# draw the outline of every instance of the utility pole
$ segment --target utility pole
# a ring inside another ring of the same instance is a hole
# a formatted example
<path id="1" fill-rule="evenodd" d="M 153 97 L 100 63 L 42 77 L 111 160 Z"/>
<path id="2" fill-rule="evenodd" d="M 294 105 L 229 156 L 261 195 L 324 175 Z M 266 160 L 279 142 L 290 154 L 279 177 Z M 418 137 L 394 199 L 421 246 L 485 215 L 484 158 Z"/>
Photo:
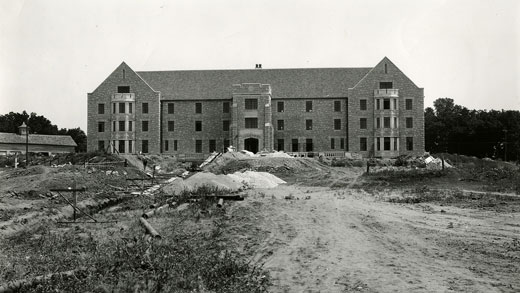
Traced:
<path id="1" fill-rule="evenodd" d="M 507 162 L 507 132 L 508 132 L 506 128 L 504 131 L 505 135 L 504 140 L 504 161 Z"/>

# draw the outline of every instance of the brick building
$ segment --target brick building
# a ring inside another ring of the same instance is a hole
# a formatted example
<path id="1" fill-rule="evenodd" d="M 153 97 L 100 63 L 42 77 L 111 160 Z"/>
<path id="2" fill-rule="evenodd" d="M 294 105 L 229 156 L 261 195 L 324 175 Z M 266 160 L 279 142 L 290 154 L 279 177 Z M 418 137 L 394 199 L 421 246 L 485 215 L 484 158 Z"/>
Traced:
<path id="1" fill-rule="evenodd" d="M 220 151 L 230 145 L 255 152 L 262 150 L 282 150 L 288 152 L 320 152 L 340 155 L 347 152 L 360 154 L 365 157 L 393 157 L 403 154 L 422 154 L 424 150 L 424 90 L 418 87 L 386 57 L 373 68 L 262 69 L 260 64 L 256 69 L 246 70 L 147 71 L 134 71 L 124 62 L 92 92 L 88 94 L 88 151 L 104 149 L 110 152 L 131 153 L 163 153 L 184 156 L 203 156 L 214 151 Z"/>

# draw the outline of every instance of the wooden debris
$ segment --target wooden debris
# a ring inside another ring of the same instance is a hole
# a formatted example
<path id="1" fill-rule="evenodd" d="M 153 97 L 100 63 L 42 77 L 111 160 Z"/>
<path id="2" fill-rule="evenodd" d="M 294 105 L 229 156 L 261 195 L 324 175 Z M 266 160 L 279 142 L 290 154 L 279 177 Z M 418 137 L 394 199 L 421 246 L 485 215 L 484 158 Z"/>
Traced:
<path id="1" fill-rule="evenodd" d="M 160 234 L 151 226 L 145 218 L 141 217 L 140 220 L 141 223 L 145 228 L 148 233 L 149 234 L 154 238 L 161 238 Z"/>
<path id="2" fill-rule="evenodd" d="M 223 198 L 220 198 L 217 204 L 217 207 L 221 208 L 223 206 L 224 200 Z"/>
<path id="3" fill-rule="evenodd" d="M 164 209 L 168 208 L 169 206 L 169 204 L 165 204 L 165 205 L 158 207 L 155 209 L 147 212 L 142 215 L 143 218 L 147 219 L 151 217 L 155 214 L 159 212 Z"/>

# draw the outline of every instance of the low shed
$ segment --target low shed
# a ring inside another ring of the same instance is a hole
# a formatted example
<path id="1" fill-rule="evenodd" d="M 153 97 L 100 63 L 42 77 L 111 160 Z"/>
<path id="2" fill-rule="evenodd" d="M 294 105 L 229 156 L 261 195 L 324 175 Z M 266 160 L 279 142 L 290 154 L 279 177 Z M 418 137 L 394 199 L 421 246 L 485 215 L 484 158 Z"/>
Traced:
<path id="1" fill-rule="evenodd" d="M 26 135 L 22 128 L 20 134 L 14 133 L 0 133 L 0 155 L 7 155 L 15 153 L 25 153 L 27 144 L 29 153 L 48 153 L 49 155 L 53 153 L 71 153 L 75 152 L 75 148 L 77 145 L 71 137 L 67 135 L 48 135 L 30 134 Z"/>

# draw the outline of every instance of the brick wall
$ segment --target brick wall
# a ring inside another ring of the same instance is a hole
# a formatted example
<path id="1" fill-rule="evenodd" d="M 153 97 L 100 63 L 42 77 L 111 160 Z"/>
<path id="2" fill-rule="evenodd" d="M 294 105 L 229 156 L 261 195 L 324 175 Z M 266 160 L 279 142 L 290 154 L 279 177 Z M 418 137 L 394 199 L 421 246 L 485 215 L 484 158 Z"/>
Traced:
<path id="1" fill-rule="evenodd" d="M 224 147 L 224 139 L 230 139 L 231 131 L 223 131 L 223 120 L 231 120 L 232 99 L 223 100 L 192 100 L 162 101 L 162 124 L 163 152 L 170 154 L 188 154 L 195 153 L 195 148 L 196 140 L 202 140 L 202 153 L 206 154 L 209 153 L 209 140 L 216 140 L 216 147 L 217 151 L 222 151 Z M 195 131 L 195 121 L 202 121 L 202 132 Z M 223 113 L 223 106 L 224 102 L 229 102 L 230 113 Z M 196 113 L 195 108 L 196 103 L 201 103 L 202 109 L 200 114 Z M 168 106 L 172 102 L 174 106 L 174 114 L 168 114 Z M 174 121 L 174 131 L 168 131 L 168 121 Z M 168 142 L 168 151 L 164 149 L 166 139 Z M 177 140 L 177 151 L 174 150 L 174 141 Z"/>
<path id="2" fill-rule="evenodd" d="M 314 151 L 346 151 L 347 121 L 347 98 L 329 98 L 307 99 L 272 99 L 272 106 L 275 148 L 279 139 L 284 139 L 284 149 L 288 152 L 292 151 L 292 139 L 298 139 L 299 147 L 299 151 L 305 151 L 305 147 L 306 139 L 312 139 Z M 341 119 L 341 129 L 337 130 L 334 129 L 334 119 Z M 306 112 L 306 101 L 312 101 L 312 112 Z M 341 105 L 341 111 L 335 111 L 334 106 L 334 101 L 340 101 Z M 278 120 L 284 120 L 284 130 L 278 130 Z M 312 130 L 306 130 L 306 120 L 312 120 Z M 284 112 L 278 111 L 278 102 L 284 102 Z M 335 138 L 335 148 L 331 149 L 331 138 Z M 345 141 L 344 148 L 340 148 L 340 143 L 342 137 Z"/>
<path id="3" fill-rule="evenodd" d="M 126 140 L 126 148 L 128 153 L 128 140 L 132 140 L 132 146 L 133 152 L 138 152 L 142 151 L 141 146 L 143 140 L 148 140 L 149 153 L 160 153 L 160 93 L 153 90 L 126 64 L 122 63 L 117 69 L 94 90 L 94 92 L 88 94 L 87 141 L 87 151 L 93 151 L 98 149 L 98 140 L 104 140 L 106 148 L 112 141 L 116 140 L 116 146 L 120 140 Z M 135 94 L 135 102 L 133 102 L 133 114 L 118 114 L 119 110 L 117 107 L 115 115 L 112 110 L 112 97 L 118 90 L 118 86 L 130 86 L 130 93 Z M 112 121 L 133 121 L 133 131 L 117 132 L 118 122 L 116 122 L 116 131 L 113 132 Z M 141 131 L 141 121 L 148 121 L 149 127 L 148 131 Z M 98 132 L 98 122 L 105 122 L 105 132 Z M 142 114 L 142 108 L 143 103 L 148 103 L 148 114 Z M 98 114 L 98 104 L 104 104 L 104 114 Z"/>
<path id="4" fill-rule="evenodd" d="M 353 152 L 358 152 L 365 156 L 371 155 L 370 150 L 376 149 L 374 145 L 375 140 L 374 137 L 394 136 L 399 138 L 398 151 L 393 151 L 376 153 L 375 156 L 396 156 L 402 154 L 424 154 L 424 93 L 423 89 L 418 87 L 388 59 L 385 58 L 353 88 L 349 90 L 349 98 L 348 102 L 349 112 L 348 120 L 349 130 L 349 150 Z M 397 111 L 384 110 L 376 111 L 375 106 L 374 90 L 379 88 L 379 83 L 384 81 L 393 82 L 393 88 L 399 91 Z M 398 118 L 398 125 L 397 129 L 376 129 L 375 121 L 377 117 L 389 116 L 395 114 Z M 360 137 L 367 137 L 368 151 L 360 151 Z M 406 137 L 413 137 L 413 151 L 406 151 Z M 405 99 L 413 99 L 413 110 L 405 110 Z M 410 129 L 406 128 L 406 117 L 413 117 L 413 128 Z M 367 129 L 360 129 L 360 118 L 367 118 Z M 360 100 L 367 100 L 367 110 L 360 110 Z"/>

